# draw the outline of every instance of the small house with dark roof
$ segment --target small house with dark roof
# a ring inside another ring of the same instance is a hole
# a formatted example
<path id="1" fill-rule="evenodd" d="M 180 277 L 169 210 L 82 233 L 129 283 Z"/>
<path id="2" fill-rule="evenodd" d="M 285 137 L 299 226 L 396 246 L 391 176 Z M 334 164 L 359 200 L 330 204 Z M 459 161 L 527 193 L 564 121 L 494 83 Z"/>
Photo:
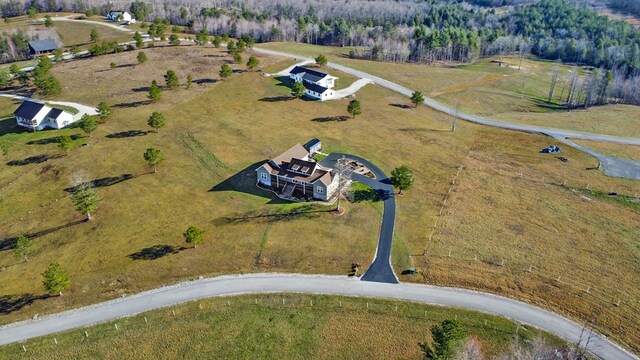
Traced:
<path id="1" fill-rule="evenodd" d="M 338 177 L 333 169 L 323 167 L 311 157 L 321 149 L 321 142 L 316 138 L 304 145 L 297 144 L 283 153 L 256 169 L 257 177 L 257 186 L 264 189 L 273 191 L 279 196 L 286 199 L 311 200 L 329 201 L 333 198 L 338 187 Z"/>
<path id="2" fill-rule="evenodd" d="M 338 78 L 323 72 L 299 66 L 295 66 L 289 73 L 289 77 L 296 82 L 302 82 L 305 87 L 305 94 L 309 97 L 323 101 L 331 99 L 335 95 L 335 91 L 333 89 Z"/>
<path id="3" fill-rule="evenodd" d="M 60 129 L 74 122 L 75 122 L 74 117 L 72 114 L 61 109 L 49 107 L 45 104 L 29 100 L 25 100 L 14 113 L 18 125 L 33 131 L 38 131 L 47 128 Z"/>
<path id="4" fill-rule="evenodd" d="M 125 11 L 111 11 L 107 14 L 106 19 L 112 21 L 116 21 L 131 22 L 133 18 L 132 18 L 131 14 Z"/>
<path id="5" fill-rule="evenodd" d="M 35 56 L 47 54 L 52 52 L 60 48 L 54 39 L 46 39 L 42 40 L 33 40 L 28 43 L 29 49 L 31 54 Z"/>

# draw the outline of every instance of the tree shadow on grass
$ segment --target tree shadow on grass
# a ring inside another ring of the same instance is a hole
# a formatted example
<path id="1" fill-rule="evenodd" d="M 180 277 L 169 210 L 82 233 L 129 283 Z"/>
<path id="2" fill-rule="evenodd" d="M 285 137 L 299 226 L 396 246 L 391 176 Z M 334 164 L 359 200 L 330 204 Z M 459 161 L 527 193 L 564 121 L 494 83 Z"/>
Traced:
<path id="1" fill-rule="evenodd" d="M 145 87 L 132 88 L 131 90 L 135 92 L 149 92 L 150 88 L 149 86 L 145 86 Z"/>
<path id="2" fill-rule="evenodd" d="M 326 209 L 318 208 L 312 204 L 305 204 L 292 209 L 277 209 L 273 211 L 250 211 L 245 213 L 222 217 L 214 220 L 214 224 L 218 225 L 237 224 L 254 221 L 259 222 L 268 222 L 291 221 L 299 219 L 309 219 L 319 217 L 323 213 L 331 212 L 335 208 Z"/>
<path id="3" fill-rule="evenodd" d="M 43 300 L 52 296 L 48 294 L 39 295 L 35 295 L 31 293 L 26 293 L 19 295 L 5 295 L 0 297 L 0 315 L 7 315 L 20 310 L 38 300 Z"/>
<path id="4" fill-rule="evenodd" d="M 120 64 L 122 65 L 118 65 L 117 68 L 124 68 L 133 67 L 136 65 L 134 64 Z"/>
<path id="5" fill-rule="evenodd" d="M 208 192 L 216 192 L 235 191 L 270 199 L 269 204 L 286 204 L 291 202 L 281 199 L 271 192 L 257 188 L 256 169 L 267 161 L 264 160 L 248 166 L 248 167 L 211 188 Z"/>
<path id="6" fill-rule="evenodd" d="M 134 253 L 128 255 L 128 257 L 134 260 L 155 260 L 163 257 L 170 254 L 176 254 L 188 248 L 184 247 L 177 247 L 170 245 L 163 244 L 165 245 L 156 245 L 146 248 L 144 248 Z"/>
<path id="7" fill-rule="evenodd" d="M 373 202 L 377 202 L 382 200 L 382 196 L 385 196 L 383 190 L 379 192 L 371 188 L 361 189 L 355 190 L 351 193 L 350 200 L 353 202 L 358 203 L 368 201 Z"/>
<path id="8" fill-rule="evenodd" d="M 395 103 L 391 103 L 390 106 L 397 107 L 403 109 L 409 109 L 413 107 L 405 104 Z"/>
<path id="9" fill-rule="evenodd" d="M 107 138 L 125 138 L 141 136 L 147 135 L 150 131 L 136 130 L 128 130 L 130 131 L 125 131 L 106 135 Z"/>
<path id="10" fill-rule="evenodd" d="M 95 179 L 91 181 L 87 182 L 87 183 L 91 184 L 95 187 L 107 187 L 112 186 L 125 181 L 135 178 L 140 175 L 128 174 L 123 174 L 119 176 L 106 177 Z M 77 188 L 85 184 L 81 184 L 73 187 L 65 188 L 64 191 L 71 193 L 75 192 Z"/>
<path id="11" fill-rule="evenodd" d="M 24 234 L 25 237 L 32 240 L 36 238 L 44 236 L 66 228 L 68 228 L 86 222 L 86 219 L 82 219 L 58 226 L 43 230 L 32 233 Z M 4 239 L 0 239 L 0 251 L 2 251 L 14 248 L 17 239 L 17 235 L 13 237 L 9 237 Z"/>
<path id="12" fill-rule="evenodd" d="M 321 117 L 314 118 L 310 121 L 319 122 L 331 122 L 336 121 L 334 122 L 346 121 L 350 119 L 350 117 L 346 116 L 342 115 L 344 116 Z"/>
<path id="13" fill-rule="evenodd" d="M 126 102 L 113 105 L 113 107 L 118 108 L 132 108 L 140 106 L 145 105 L 151 104 L 153 102 L 150 100 L 144 100 L 142 101 Z"/>
<path id="14" fill-rule="evenodd" d="M 294 97 L 288 96 L 276 96 L 272 97 L 264 97 L 260 99 L 259 100 L 259 101 L 264 102 L 274 102 L 289 101 L 293 99 L 294 99 Z"/>
<path id="15" fill-rule="evenodd" d="M 32 164 L 38 164 L 43 163 L 51 159 L 55 159 L 60 158 L 66 156 L 63 154 L 58 154 L 52 155 L 42 154 L 40 155 L 32 156 L 24 159 L 7 161 L 7 165 L 12 166 L 24 166 Z"/>
<path id="16" fill-rule="evenodd" d="M 26 143 L 29 145 L 45 145 L 50 144 L 59 143 L 60 141 L 61 136 L 56 136 L 54 137 L 36 140 L 33 140 Z M 77 140 L 81 138 L 81 136 L 76 134 L 70 136 L 72 140 Z"/>
<path id="17" fill-rule="evenodd" d="M 194 81 L 192 82 L 198 85 L 209 84 L 213 84 L 219 81 L 219 80 L 214 79 L 210 78 L 204 78 L 200 79 L 192 80 Z"/>

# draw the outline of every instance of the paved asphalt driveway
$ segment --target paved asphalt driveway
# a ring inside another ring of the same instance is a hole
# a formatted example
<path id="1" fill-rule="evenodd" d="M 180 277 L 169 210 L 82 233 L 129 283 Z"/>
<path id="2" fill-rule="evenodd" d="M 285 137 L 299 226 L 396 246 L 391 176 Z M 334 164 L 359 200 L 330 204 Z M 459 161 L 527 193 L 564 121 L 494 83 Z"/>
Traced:
<path id="1" fill-rule="evenodd" d="M 368 161 L 358 156 L 347 154 L 332 153 L 319 163 L 323 166 L 336 169 L 338 160 L 343 158 L 354 160 L 362 164 L 371 170 L 375 175 L 377 179 L 372 179 L 366 176 L 352 173 L 352 180 L 360 182 L 369 186 L 376 191 L 384 203 L 382 220 L 377 249 L 373 263 L 369 267 L 365 274 L 360 279 L 366 281 L 379 282 L 397 284 L 398 280 L 391 266 L 391 252 L 393 236 L 395 224 L 395 194 L 388 178 L 380 169 Z"/>
<path id="2" fill-rule="evenodd" d="M 161 288 L 87 307 L 0 327 L 0 345 L 16 342 L 111 320 L 155 309 L 204 298 L 254 293 L 273 293 L 277 292 L 326 294 L 407 300 L 432 304 L 467 308 L 503 316 L 524 324 L 528 324 L 552 333 L 572 343 L 580 343 L 584 346 L 590 332 L 578 324 L 563 317 L 529 304 L 503 297 L 469 290 L 413 284 L 392 284 L 368 282 L 346 277 L 285 274 L 248 274 L 250 275 L 227 276 L 198 280 Z M 632 354 L 620 348 L 603 336 L 594 333 L 588 341 L 588 350 L 600 358 L 618 360 L 639 359 Z"/>

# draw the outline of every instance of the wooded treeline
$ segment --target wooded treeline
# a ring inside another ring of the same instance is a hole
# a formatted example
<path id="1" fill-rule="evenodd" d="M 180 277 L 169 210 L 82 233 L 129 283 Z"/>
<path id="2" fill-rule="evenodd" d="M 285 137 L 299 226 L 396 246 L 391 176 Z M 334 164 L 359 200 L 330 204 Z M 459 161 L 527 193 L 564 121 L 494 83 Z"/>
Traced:
<path id="1" fill-rule="evenodd" d="M 531 3 L 521 0 L 501 0 L 503 4 L 529 4 L 513 7 L 508 11 L 498 13 L 492 8 L 478 7 L 456 0 L 351 0 L 347 1 L 327 0 L 155 0 L 115 1 L 103 0 L 11 0 L 0 5 L 3 17 L 24 14 L 31 6 L 41 11 L 61 11 L 107 13 L 111 10 L 129 10 L 139 19 L 151 20 L 155 18 L 168 19 L 171 23 L 188 27 L 194 34 L 204 29 L 213 34 L 227 34 L 232 37 L 251 36 L 258 42 L 271 41 L 297 41 L 322 45 L 355 46 L 358 50 L 350 51 L 350 56 L 382 61 L 431 63 L 440 62 L 471 62 L 483 57 L 515 53 L 526 54 L 530 52 L 541 58 L 588 65 L 603 69 L 600 74 L 610 70 L 625 79 L 635 79 L 640 73 L 640 31 L 627 23 L 599 15 L 575 0 L 543 0 Z M 493 5 L 493 0 L 471 0 L 474 4 Z"/>
<path id="2" fill-rule="evenodd" d="M 615 9 L 619 10 L 626 11 L 635 15 L 640 16 L 640 1 L 634 0 L 609 0 L 609 6 Z"/>

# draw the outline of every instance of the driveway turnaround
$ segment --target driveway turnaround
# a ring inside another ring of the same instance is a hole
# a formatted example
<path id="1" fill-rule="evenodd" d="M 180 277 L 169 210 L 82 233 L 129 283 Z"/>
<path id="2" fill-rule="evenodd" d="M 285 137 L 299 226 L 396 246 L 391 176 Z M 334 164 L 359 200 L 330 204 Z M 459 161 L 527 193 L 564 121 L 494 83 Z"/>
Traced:
<path id="1" fill-rule="evenodd" d="M 368 161 L 358 156 L 347 154 L 332 153 L 320 162 L 320 165 L 331 168 L 336 169 L 338 160 L 343 158 L 357 161 L 365 166 L 376 175 L 376 179 L 354 173 L 351 174 L 352 180 L 360 182 L 369 186 L 376 191 L 384 203 L 382 220 L 377 249 L 373 262 L 360 280 L 367 281 L 397 284 L 399 280 L 393 271 L 391 264 L 391 252 L 395 221 L 395 212 L 396 208 L 394 191 L 387 176 L 377 167 Z"/>
<path id="2" fill-rule="evenodd" d="M 198 280 L 161 288 L 91 306 L 0 327 L 0 345 L 7 344 L 112 320 L 151 310 L 205 298 L 254 293 L 308 293 L 396 299 L 432 304 L 467 308 L 493 314 L 504 316 L 526 325 L 530 325 L 552 333 L 572 343 L 579 343 L 600 358 L 622 360 L 638 358 L 610 341 L 604 336 L 591 332 L 580 325 L 561 316 L 522 302 L 490 294 L 460 289 L 413 284 L 390 284 L 367 282 L 345 277 L 286 274 L 251 274 L 249 275 L 227 276 Z"/>

